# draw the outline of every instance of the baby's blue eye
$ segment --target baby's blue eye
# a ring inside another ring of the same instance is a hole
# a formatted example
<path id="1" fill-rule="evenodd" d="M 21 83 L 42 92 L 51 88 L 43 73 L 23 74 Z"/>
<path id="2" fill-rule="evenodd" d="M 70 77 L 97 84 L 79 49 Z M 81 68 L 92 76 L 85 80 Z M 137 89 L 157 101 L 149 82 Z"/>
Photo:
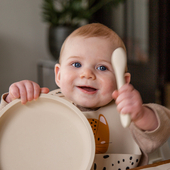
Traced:
<path id="1" fill-rule="evenodd" d="M 72 64 L 73 66 L 78 68 L 81 67 L 81 64 L 77 62 L 76 62 Z"/>
<path id="2" fill-rule="evenodd" d="M 96 69 L 103 71 L 107 70 L 108 69 L 104 66 L 100 66 Z"/>

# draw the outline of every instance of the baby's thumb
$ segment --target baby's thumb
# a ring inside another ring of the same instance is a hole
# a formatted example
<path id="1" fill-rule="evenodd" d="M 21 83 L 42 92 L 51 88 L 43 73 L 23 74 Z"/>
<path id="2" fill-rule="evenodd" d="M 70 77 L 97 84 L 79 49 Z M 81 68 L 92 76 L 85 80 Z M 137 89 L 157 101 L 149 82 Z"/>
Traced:
<path id="1" fill-rule="evenodd" d="M 118 90 L 115 90 L 112 94 L 113 99 L 115 99 L 115 101 L 118 96 Z"/>
<path id="2" fill-rule="evenodd" d="M 40 89 L 41 94 L 42 93 L 46 93 L 45 94 L 49 93 L 49 89 L 46 87 L 44 87 Z"/>

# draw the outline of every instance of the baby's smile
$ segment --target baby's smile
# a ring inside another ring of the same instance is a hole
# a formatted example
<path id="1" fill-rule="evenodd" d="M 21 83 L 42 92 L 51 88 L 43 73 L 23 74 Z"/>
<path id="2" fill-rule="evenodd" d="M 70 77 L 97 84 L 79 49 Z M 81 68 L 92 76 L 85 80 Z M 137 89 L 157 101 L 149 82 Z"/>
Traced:
<path id="1" fill-rule="evenodd" d="M 97 92 L 97 89 L 94 88 L 89 86 L 77 86 L 80 90 L 84 92 L 89 94 L 93 94 Z"/>

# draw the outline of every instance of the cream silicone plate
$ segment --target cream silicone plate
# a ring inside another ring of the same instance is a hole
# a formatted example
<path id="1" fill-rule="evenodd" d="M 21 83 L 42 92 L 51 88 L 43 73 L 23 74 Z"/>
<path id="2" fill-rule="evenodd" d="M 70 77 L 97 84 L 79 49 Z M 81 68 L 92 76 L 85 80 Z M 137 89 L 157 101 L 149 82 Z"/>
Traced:
<path id="1" fill-rule="evenodd" d="M 85 116 L 72 104 L 64 99 L 55 96 L 42 94 L 37 101 L 28 102 L 26 105 L 22 105 L 19 99 L 12 102 L 0 111 L 0 169 L 3 170 L 75 170 L 89 170 L 91 167 L 94 159 L 95 151 L 95 144 L 92 130 Z"/>

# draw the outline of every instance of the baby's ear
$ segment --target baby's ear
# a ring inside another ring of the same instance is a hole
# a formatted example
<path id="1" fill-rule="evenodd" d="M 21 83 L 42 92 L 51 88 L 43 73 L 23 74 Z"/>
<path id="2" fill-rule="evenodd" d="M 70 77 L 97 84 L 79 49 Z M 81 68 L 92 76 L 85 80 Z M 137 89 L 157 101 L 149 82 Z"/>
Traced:
<path id="1" fill-rule="evenodd" d="M 125 82 L 129 84 L 131 80 L 131 74 L 129 73 L 125 73 L 124 78 L 125 76 Z"/>
<path id="2" fill-rule="evenodd" d="M 55 81 L 58 87 L 60 87 L 60 64 L 56 64 L 55 67 L 54 71 L 55 73 Z"/>

